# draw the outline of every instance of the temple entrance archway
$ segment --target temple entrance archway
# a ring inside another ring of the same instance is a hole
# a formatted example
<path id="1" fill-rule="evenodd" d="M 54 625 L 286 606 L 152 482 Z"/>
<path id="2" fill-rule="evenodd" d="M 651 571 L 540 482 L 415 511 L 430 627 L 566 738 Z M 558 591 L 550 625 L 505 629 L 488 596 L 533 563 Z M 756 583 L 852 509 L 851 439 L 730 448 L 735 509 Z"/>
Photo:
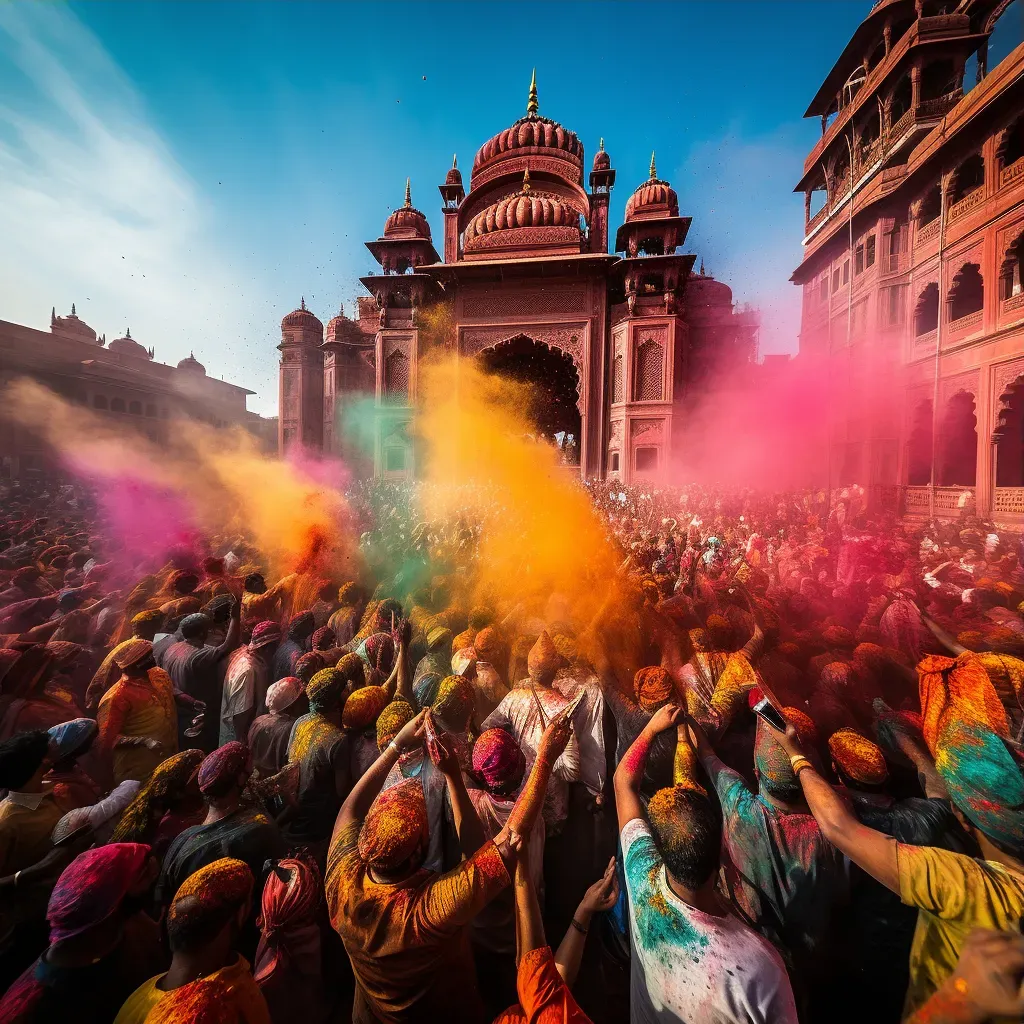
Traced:
<path id="1" fill-rule="evenodd" d="M 1001 396 L 1002 407 L 999 416 L 996 473 L 996 487 L 1024 487 L 1024 378 L 1018 377 Z"/>
<path id="2" fill-rule="evenodd" d="M 977 424 L 974 395 L 968 392 L 961 391 L 951 397 L 947 403 L 942 421 L 940 439 L 942 452 L 940 486 L 975 486 L 977 457 Z"/>
<path id="3" fill-rule="evenodd" d="M 499 376 L 529 385 L 536 396 L 530 414 L 538 435 L 556 447 L 564 465 L 579 466 L 581 445 L 580 383 L 578 370 L 571 356 L 559 349 L 534 340 L 525 335 L 519 335 L 482 351 L 478 357 L 486 370 Z"/>

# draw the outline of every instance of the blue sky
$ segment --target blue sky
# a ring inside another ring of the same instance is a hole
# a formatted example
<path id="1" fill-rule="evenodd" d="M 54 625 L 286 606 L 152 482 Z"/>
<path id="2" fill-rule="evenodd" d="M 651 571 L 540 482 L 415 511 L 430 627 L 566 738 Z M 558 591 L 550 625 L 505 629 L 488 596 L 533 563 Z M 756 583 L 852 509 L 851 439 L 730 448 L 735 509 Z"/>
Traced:
<path id="1" fill-rule="evenodd" d="M 254 389 L 249 408 L 275 413 L 278 323 L 301 298 L 326 322 L 342 301 L 350 306 L 373 262 L 362 241 L 377 237 L 411 176 L 414 204 L 428 215 L 436 242 L 441 238 L 438 185 L 456 152 L 467 177 L 477 147 L 524 113 L 531 68 L 537 68 L 541 112 L 577 132 L 590 160 L 602 135 L 619 177 L 612 201 L 612 231 L 656 148 L 659 177 L 670 179 L 693 222 L 686 248 L 763 313 L 762 351 L 794 350 L 799 318 L 799 292 L 786 281 L 799 260 L 803 198 L 791 191 L 821 127 L 799 116 L 871 3 L 867 1 L 564 4 L 86 3 L 63 6 L 17 1 L 0 6 L 0 282 L 0 318 L 45 328 L 51 304 L 64 311 L 71 305 L 110 341 L 129 327 L 164 362 L 175 362 L 193 350 L 210 372 Z"/>

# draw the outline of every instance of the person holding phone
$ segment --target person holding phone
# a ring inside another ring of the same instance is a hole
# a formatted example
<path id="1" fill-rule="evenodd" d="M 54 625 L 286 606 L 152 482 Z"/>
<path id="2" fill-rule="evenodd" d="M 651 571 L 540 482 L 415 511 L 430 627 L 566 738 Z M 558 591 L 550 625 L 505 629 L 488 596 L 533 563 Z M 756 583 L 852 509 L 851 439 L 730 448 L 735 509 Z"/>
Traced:
<path id="1" fill-rule="evenodd" d="M 846 883 L 841 855 L 826 839 L 805 803 L 789 759 L 767 723 L 791 723 L 812 750 L 814 727 L 808 717 L 793 707 L 779 711 L 763 693 L 755 689 L 749 698 L 758 718 L 753 761 L 759 789 L 753 793 L 746 780 L 718 757 L 700 726 L 690 718 L 687 723 L 694 746 L 722 805 L 725 855 L 721 878 L 729 899 L 751 925 L 783 951 L 789 963 L 799 1002 L 809 1006 L 828 997 L 829 966 L 835 962 L 830 955 L 830 926 L 836 906 L 845 899 Z"/>

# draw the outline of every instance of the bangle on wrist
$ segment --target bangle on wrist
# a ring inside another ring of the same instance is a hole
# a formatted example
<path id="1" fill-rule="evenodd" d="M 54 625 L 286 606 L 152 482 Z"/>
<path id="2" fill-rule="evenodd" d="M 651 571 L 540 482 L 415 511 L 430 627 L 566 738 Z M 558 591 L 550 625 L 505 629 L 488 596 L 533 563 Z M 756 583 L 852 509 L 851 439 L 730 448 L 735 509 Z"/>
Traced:
<path id="1" fill-rule="evenodd" d="M 802 770 L 809 768 L 814 768 L 811 762 L 805 755 L 800 754 L 791 756 L 790 761 L 792 769 L 795 775 L 798 776 Z"/>
<path id="2" fill-rule="evenodd" d="M 396 754 L 400 756 L 403 752 L 402 747 L 401 749 L 394 738 L 388 745 L 386 749 L 389 750 L 393 750 Z"/>
<path id="3" fill-rule="evenodd" d="M 577 919 L 574 915 L 571 921 L 571 926 L 584 936 L 586 936 L 588 932 L 588 928 L 583 926 Z"/>
<path id="4" fill-rule="evenodd" d="M 20 869 L 14 873 L 13 887 L 17 888 L 22 871 Z"/>

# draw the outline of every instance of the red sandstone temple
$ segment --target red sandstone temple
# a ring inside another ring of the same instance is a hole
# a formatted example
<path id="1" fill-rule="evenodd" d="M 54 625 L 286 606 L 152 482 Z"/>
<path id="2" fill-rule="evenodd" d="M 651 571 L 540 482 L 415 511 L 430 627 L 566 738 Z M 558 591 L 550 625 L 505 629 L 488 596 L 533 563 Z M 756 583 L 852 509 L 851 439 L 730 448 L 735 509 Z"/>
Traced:
<path id="1" fill-rule="evenodd" d="M 804 289 L 799 358 L 825 367 L 833 390 L 827 452 L 822 451 L 820 483 L 867 485 L 875 503 L 912 514 L 954 518 L 967 507 L 1006 523 L 1024 523 L 1024 41 L 1024 0 L 877 0 L 810 103 L 805 116 L 821 117 L 822 136 L 806 159 L 797 191 L 805 192 L 804 257 L 792 280 Z"/>
<path id="2" fill-rule="evenodd" d="M 685 442 L 688 399 L 697 391 L 742 378 L 756 357 L 757 314 L 733 309 L 731 289 L 707 275 L 693 273 L 694 256 L 679 253 L 690 225 L 669 182 L 657 178 L 653 154 L 648 178 L 631 194 L 609 253 L 609 202 L 616 175 L 603 143 L 593 158 L 586 190 L 584 147 L 575 133 L 540 114 L 534 78 L 525 116 L 482 145 L 474 160 L 467 192 L 455 162 L 440 186 L 443 218 L 443 257 L 435 250 L 427 217 L 413 206 L 408 181 L 403 205 L 388 216 L 380 239 L 366 243 L 382 272 L 360 279 L 370 295 L 359 299 L 356 320 L 339 313 L 325 327 L 303 304 L 282 320 L 279 446 L 282 454 L 293 446 L 342 455 L 364 472 L 392 478 L 415 475 L 417 455 L 408 430 L 417 398 L 417 366 L 430 347 L 439 345 L 482 362 L 488 369 L 538 384 L 545 398 L 537 429 L 558 444 L 564 461 L 588 478 L 615 477 L 626 482 L 659 474 Z M 345 426 L 353 409 L 372 408 L 372 461 L 363 456 Z"/>

